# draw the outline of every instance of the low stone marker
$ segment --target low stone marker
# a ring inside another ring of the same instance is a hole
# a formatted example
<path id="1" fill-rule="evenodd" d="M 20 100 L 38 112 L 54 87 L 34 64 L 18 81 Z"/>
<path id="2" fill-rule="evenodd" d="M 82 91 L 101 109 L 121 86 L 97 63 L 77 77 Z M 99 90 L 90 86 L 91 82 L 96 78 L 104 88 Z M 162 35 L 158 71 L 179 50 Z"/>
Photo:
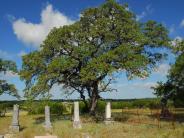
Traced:
<path id="1" fill-rule="evenodd" d="M 104 119 L 105 124 L 109 124 L 113 122 L 113 121 L 111 117 L 111 103 L 109 102 L 107 102 L 105 110 L 105 121 Z"/>
<path id="2" fill-rule="evenodd" d="M 74 102 L 74 112 L 73 125 L 74 128 L 81 128 L 82 127 L 81 124 L 79 114 L 79 102 Z"/>
<path id="3" fill-rule="evenodd" d="M 20 131 L 19 120 L 19 104 L 18 106 L 17 104 L 13 106 L 13 117 L 11 126 L 9 127 L 11 132 L 16 133 Z"/>
<path id="4" fill-rule="evenodd" d="M 52 127 L 50 119 L 50 107 L 49 106 L 45 106 L 45 125 L 44 125 L 46 129 L 51 129 Z"/>
<path id="5" fill-rule="evenodd" d="M 59 138 L 56 136 L 36 136 L 33 138 Z"/>
<path id="6" fill-rule="evenodd" d="M 4 138 L 4 136 L 2 135 L 0 135 L 0 138 Z"/>

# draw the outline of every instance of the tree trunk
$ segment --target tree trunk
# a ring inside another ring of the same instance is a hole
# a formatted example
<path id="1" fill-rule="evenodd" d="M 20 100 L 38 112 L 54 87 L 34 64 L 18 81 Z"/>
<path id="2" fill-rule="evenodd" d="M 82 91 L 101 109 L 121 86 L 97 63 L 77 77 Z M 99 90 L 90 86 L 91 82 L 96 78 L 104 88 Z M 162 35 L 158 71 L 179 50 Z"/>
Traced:
<path id="1" fill-rule="evenodd" d="M 90 98 L 90 104 L 89 111 L 90 115 L 95 115 L 97 103 L 99 98 L 100 98 L 98 92 L 98 83 L 94 83 L 93 85 L 92 94 Z"/>
<path id="2" fill-rule="evenodd" d="M 83 100 L 85 107 L 85 111 L 83 112 L 88 113 L 89 111 L 89 105 L 87 100 Z"/>
<path id="3" fill-rule="evenodd" d="M 85 97 L 83 93 L 81 91 L 80 95 L 82 99 L 85 106 L 85 108 L 84 112 L 87 112 L 85 113 L 89 112 L 89 107 L 88 102 Z"/>
<path id="4" fill-rule="evenodd" d="M 98 98 L 97 99 L 94 95 L 94 98 L 93 96 L 90 102 L 90 113 L 89 111 L 90 115 L 95 115 L 96 109 Z"/>

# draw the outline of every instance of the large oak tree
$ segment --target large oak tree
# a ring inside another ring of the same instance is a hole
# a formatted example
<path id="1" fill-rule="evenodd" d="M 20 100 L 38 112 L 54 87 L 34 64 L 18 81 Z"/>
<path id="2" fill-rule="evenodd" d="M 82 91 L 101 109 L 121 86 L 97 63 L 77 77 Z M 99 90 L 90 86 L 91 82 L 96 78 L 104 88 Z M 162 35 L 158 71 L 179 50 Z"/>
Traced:
<path id="1" fill-rule="evenodd" d="M 175 64 L 172 65 L 170 71 L 169 69 L 169 73 L 167 77 L 167 81 L 165 83 L 161 82 L 158 82 L 158 85 L 154 88 L 155 92 L 155 96 L 156 95 L 160 97 L 161 97 L 162 107 L 163 110 L 166 108 L 167 108 L 167 104 L 168 100 L 169 100 L 173 101 L 175 106 L 184 106 L 184 40 L 176 40 L 174 43 L 173 50 L 176 54 L 177 57 L 176 60 Z"/>
<path id="2" fill-rule="evenodd" d="M 71 25 L 53 29 L 42 44 L 40 50 L 34 51 L 27 55 L 23 56 L 23 65 L 20 74 L 21 78 L 26 82 L 25 94 L 33 98 L 46 93 L 51 89 L 54 84 L 62 85 L 65 90 L 70 90 L 67 92 L 78 92 L 88 107 L 91 113 L 94 113 L 98 99 L 100 98 L 100 93 L 103 92 L 112 91 L 113 89 L 109 88 L 109 85 L 113 79 L 113 74 L 120 72 L 126 72 L 128 78 L 131 79 L 135 77 L 147 77 L 160 60 L 166 55 L 156 50 L 155 50 L 169 45 L 168 31 L 163 25 L 154 21 L 150 21 L 143 23 L 136 20 L 135 14 L 131 11 L 129 11 L 127 5 L 123 5 L 119 4 L 113 0 L 107 0 L 105 3 L 98 7 L 94 8 L 89 8 L 83 11 L 81 14 L 80 20 Z M 87 93 L 89 98 L 89 105 L 86 101 L 85 93 Z"/>
<path id="3" fill-rule="evenodd" d="M 5 80 L 2 78 L 0 80 L 0 95 L 4 94 L 5 93 L 9 94 L 10 95 L 14 96 L 18 98 L 20 98 L 20 96 L 19 96 L 17 91 L 15 87 L 15 85 L 9 83 Z M 5 74 L 9 71 L 13 73 L 17 73 L 17 69 L 16 65 L 13 61 L 0 59 L 0 72 L 3 77 L 3 74 Z"/>

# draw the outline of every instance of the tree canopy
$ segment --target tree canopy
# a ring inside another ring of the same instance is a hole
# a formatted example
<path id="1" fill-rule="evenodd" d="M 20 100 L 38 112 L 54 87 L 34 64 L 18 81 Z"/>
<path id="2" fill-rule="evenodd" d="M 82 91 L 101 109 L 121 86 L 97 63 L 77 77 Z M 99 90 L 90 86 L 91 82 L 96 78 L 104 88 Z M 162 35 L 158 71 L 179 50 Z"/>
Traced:
<path id="1" fill-rule="evenodd" d="M 129 11 L 127 5 L 122 5 L 112 0 L 107 0 L 105 3 L 95 8 L 89 8 L 83 11 L 81 14 L 80 20 L 75 22 L 74 24 L 53 29 L 42 44 L 40 50 L 34 51 L 27 55 L 23 56 L 23 65 L 20 74 L 21 78 L 26 82 L 25 94 L 32 97 L 36 97 L 43 94 L 48 93 L 54 84 L 62 85 L 65 90 L 71 90 L 67 92 L 79 92 L 83 100 L 86 101 L 85 93 L 87 93 L 90 101 L 88 106 L 91 112 L 94 112 L 97 101 L 100 97 L 100 93 L 103 92 L 112 91 L 109 85 L 113 79 L 113 74 L 119 72 L 126 72 L 128 78 L 132 79 L 135 77 L 147 77 L 160 60 L 162 60 L 165 54 L 153 49 L 161 48 L 168 46 L 170 41 L 168 37 L 168 30 L 161 24 L 151 20 L 144 23 L 137 21 L 135 14 L 131 11 Z"/>
<path id="2" fill-rule="evenodd" d="M 5 93 L 9 94 L 18 98 L 20 98 L 20 96 L 19 96 L 15 87 L 13 84 L 9 84 L 6 80 L 0 79 L 0 94 L 1 96 L 4 92 Z M 6 74 L 8 71 L 15 72 L 13 73 L 17 72 L 17 68 L 15 63 L 9 60 L 4 60 L 0 59 L 0 73 L 2 74 Z"/>
<path id="3" fill-rule="evenodd" d="M 167 77 L 168 80 L 164 83 L 162 82 L 158 82 L 158 86 L 154 88 L 155 92 L 156 95 L 160 97 L 165 98 L 165 104 L 167 104 L 167 100 L 171 100 L 174 102 L 175 106 L 179 106 L 184 105 L 184 40 L 182 41 L 178 41 L 178 39 L 175 43 L 175 44 L 173 47 L 174 52 L 176 52 L 178 56 L 177 56 L 175 64 L 172 65 L 170 71 L 169 70 L 169 74 Z"/>

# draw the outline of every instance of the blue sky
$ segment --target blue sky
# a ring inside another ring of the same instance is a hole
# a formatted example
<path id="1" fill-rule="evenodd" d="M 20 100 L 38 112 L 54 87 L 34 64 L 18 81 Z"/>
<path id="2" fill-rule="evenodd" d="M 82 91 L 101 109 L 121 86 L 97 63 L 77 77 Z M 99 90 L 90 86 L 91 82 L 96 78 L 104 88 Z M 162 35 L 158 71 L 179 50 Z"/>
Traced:
<path id="1" fill-rule="evenodd" d="M 80 18 L 80 12 L 89 7 L 94 7 L 99 5 L 105 1 L 103 0 L 13 0 L 1 0 L 0 3 L 0 58 L 13 60 L 17 63 L 19 70 L 21 67 L 21 56 L 34 50 L 39 49 L 39 44 L 44 40 L 46 36 L 49 32 L 52 27 L 58 27 L 67 24 L 71 24 Z M 141 0 L 118 0 L 118 2 L 123 3 L 128 3 L 129 7 L 131 11 L 135 12 L 138 21 L 144 22 L 151 19 L 162 23 L 169 29 L 170 33 L 170 37 L 174 39 L 177 38 L 179 39 L 184 37 L 184 8 L 183 10 L 184 1 L 182 0 Z M 174 56 L 170 52 L 168 60 L 163 62 L 156 71 L 154 71 L 150 77 L 146 79 L 137 79 L 128 81 L 125 74 L 118 75 L 116 83 L 112 84 L 112 87 L 117 88 L 119 92 L 113 93 L 107 93 L 101 95 L 105 98 L 138 98 L 153 97 L 152 91 L 150 87 L 155 85 L 156 82 L 161 80 L 165 81 L 167 72 L 169 68 L 169 64 L 174 62 Z M 20 81 L 18 75 L 10 73 L 4 75 L 0 74 L 0 76 L 12 83 L 16 84 L 20 94 L 23 95 L 22 91 L 24 87 L 24 83 Z M 56 87 L 52 89 L 53 93 L 53 98 L 66 98 L 62 93 L 62 89 Z M 0 96 L 0 100 L 6 100 L 15 99 L 5 94 Z M 77 98 L 79 96 L 75 94 L 69 97 L 73 98 Z"/>

